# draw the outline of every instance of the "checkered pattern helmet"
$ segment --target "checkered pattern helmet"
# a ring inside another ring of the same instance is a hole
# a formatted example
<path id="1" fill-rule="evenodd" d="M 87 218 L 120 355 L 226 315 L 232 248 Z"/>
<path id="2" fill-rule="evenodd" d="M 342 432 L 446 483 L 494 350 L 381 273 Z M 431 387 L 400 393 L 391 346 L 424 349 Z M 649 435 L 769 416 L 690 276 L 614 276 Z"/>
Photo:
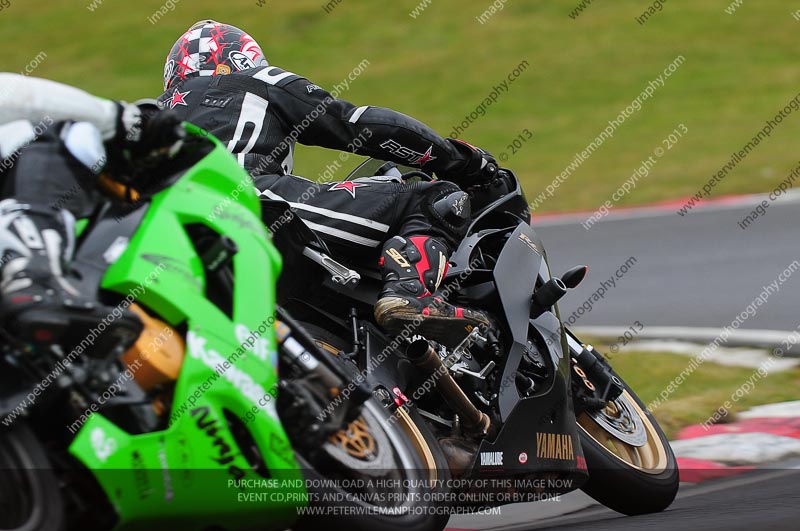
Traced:
<path id="1" fill-rule="evenodd" d="M 222 75 L 257 67 L 268 65 L 261 48 L 253 38 L 237 27 L 210 20 L 203 20 L 194 24 L 176 41 L 166 59 L 164 71 L 164 89 L 166 90 L 187 77 Z"/>

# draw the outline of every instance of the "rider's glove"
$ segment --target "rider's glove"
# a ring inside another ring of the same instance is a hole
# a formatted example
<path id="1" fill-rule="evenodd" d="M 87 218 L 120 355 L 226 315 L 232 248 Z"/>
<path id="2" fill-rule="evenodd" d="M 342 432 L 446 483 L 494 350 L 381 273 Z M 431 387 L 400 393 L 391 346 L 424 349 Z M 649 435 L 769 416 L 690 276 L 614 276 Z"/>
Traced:
<path id="1" fill-rule="evenodd" d="M 133 162 L 155 156 L 172 156 L 179 150 L 186 133 L 181 126 L 181 121 L 173 111 L 160 109 L 154 102 L 147 101 L 136 104 L 119 103 L 117 134 L 112 143 L 123 152 L 124 156 Z"/>
<path id="2" fill-rule="evenodd" d="M 107 167 L 113 178 L 134 186 L 147 184 L 139 181 L 144 177 L 148 177 L 154 167 L 175 155 L 181 148 L 185 134 L 181 121 L 173 111 L 160 109 L 154 102 L 147 101 L 138 104 L 118 103 L 117 133 L 109 143 L 108 148 L 109 154 Z"/>
<path id="3" fill-rule="evenodd" d="M 498 172 L 498 167 L 497 162 L 493 156 L 486 151 L 460 140 L 447 138 L 447 140 L 459 151 L 467 155 L 469 160 L 459 176 L 457 183 L 464 189 L 477 185 L 484 185 L 492 182 L 496 179 Z"/>

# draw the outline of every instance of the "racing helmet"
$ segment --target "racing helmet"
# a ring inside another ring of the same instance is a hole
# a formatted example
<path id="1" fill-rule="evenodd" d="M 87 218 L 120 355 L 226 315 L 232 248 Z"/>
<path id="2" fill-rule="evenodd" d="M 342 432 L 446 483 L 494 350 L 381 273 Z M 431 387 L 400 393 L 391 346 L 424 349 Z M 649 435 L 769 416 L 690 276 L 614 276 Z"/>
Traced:
<path id="1" fill-rule="evenodd" d="M 212 20 L 203 20 L 194 24 L 175 42 L 166 59 L 164 70 L 164 91 L 181 81 L 191 76 L 203 76 L 224 75 L 252 68 L 268 65 L 261 48 L 251 36 L 237 27 Z"/>

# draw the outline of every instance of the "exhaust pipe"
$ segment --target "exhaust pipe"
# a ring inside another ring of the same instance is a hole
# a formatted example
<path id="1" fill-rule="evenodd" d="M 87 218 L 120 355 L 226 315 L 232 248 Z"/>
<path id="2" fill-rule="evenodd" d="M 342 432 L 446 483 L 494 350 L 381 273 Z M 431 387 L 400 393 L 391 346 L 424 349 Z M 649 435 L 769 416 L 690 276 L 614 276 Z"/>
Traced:
<path id="1" fill-rule="evenodd" d="M 455 381 L 437 354 L 426 340 L 420 338 L 409 345 L 406 352 L 407 356 L 414 366 L 418 368 L 427 378 L 432 380 L 434 387 L 448 405 L 458 413 L 462 425 L 469 431 L 483 435 L 487 434 L 491 423 L 488 416 L 476 408 Z"/>

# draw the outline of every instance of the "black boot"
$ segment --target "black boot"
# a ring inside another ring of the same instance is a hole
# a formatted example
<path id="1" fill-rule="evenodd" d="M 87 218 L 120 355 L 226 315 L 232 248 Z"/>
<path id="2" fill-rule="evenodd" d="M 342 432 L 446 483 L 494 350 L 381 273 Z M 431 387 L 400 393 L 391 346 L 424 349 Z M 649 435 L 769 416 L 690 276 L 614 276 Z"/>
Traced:
<path id="1" fill-rule="evenodd" d="M 57 343 L 70 348 L 82 341 L 93 328 L 105 320 L 107 324 L 99 340 L 93 340 L 94 346 L 106 348 L 135 339 L 141 329 L 141 322 L 132 312 L 125 310 L 116 319 L 112 314 L 112 309 L 83 297 L 64 275 L 62 267 L 71 258 L 74 242 L 74 224 L 72 216 L 66 210 L 61 212 L 19 203 L 11 198 L 0 202 L 0 289 L 0 322 L 15 338 L 32 343 Z"/>
<path id="2" fill-rule="evenodd" d="M 396 334 L 407 328 L 411 334 L 419 334 L 449 346 L 457 346 L 474 327 L 486 327 L 490 325 L 489 317 L 483 312 L 454 306 L 437 296 L 436 292 L 447 271 L 449 250 L 440 240 L 427 236 L 417 236 L 406 239 L 398 236 L 388 240 L 384 246 L 380 264 L 383 270 L 384 289 L 375 307 L 375 318 L 378 323 L 389 331 Z"/>

